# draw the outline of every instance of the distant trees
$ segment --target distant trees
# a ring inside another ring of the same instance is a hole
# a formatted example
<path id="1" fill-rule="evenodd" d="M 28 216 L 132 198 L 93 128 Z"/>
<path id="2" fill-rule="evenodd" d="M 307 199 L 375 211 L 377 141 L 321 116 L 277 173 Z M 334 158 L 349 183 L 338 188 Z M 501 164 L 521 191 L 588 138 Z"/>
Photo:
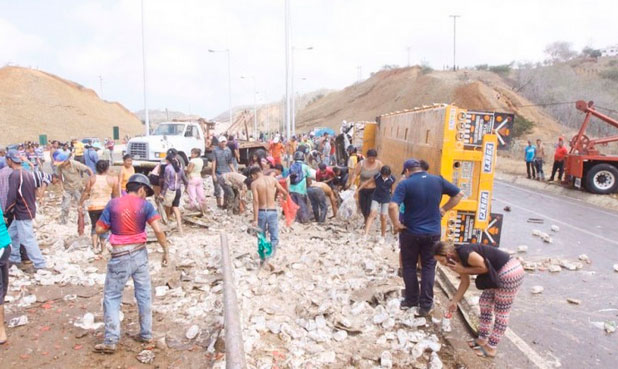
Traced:
<path id="1" fill-rule="evenodd" d="M 582 49 L 582 53 L 581 54 L 588 57 L 595 58 L 595 59 L 601 57 L 602 54 L 600 50 L 599 49 L 595 49 L 589 46 L 587 46 Z"/>
<path id="2" fill-rule="evenodd" d="M 572 43 L 563 41 L 558 41 L 548 44 L 544 51 L 549 57 L 549 62 L 552 64 L 559 62 L 565 62 L 577 56 L 577 52 L 572 48 Z"/>

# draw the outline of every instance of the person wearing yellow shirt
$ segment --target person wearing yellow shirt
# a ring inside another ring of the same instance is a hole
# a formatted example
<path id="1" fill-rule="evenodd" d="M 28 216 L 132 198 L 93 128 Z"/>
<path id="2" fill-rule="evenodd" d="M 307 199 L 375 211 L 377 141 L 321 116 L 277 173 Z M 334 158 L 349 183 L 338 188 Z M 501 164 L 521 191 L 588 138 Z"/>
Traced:
<path id="1" fill-rule="evenodd" d="M 74 160 L 75 160 L 83 164 L 85 164 L 84 155 L 83 157 L 85 148 L 83 143 L 76 139 L 72 139 L 72 144 L 74 152 Z"/>
<path id="2" fill-rule="evenodd" d="M 126 188 L 128 182 L 130 177 L 135 174 L 135 170 L 133 166 L 132 157 L 130 154 L 125 154 L 123 157 L 123 164 L 118 174 L 118 179 L 119 191 L 123 196 L 127 193 Z"/>

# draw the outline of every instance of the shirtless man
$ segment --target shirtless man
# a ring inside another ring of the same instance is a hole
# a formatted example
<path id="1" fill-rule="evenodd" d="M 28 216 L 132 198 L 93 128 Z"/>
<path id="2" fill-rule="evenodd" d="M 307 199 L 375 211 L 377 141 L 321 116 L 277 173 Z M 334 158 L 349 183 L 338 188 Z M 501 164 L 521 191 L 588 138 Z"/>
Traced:
<path id="1" fill-rule="evenodd" d="M 333 218 L 336 217 L 338 208 L 337 207 L 337 201 L 335 193 L 329 184 L 325 182 L 312 182 L 309 188 L 318 188 L 323 191 L 325 196 L 329 198 L 330 202 L 333 212 Z M 324 214 L 324 218 L 327 216 Z M 312 206 L 313 208 L 313 201 Z M 315 215 L 315 208 L 314 213 Z M 327 208 L 326 211 L 327 213 Z"/>
<path id="2" fill-rule="evenodd" d="M 268 231 L 272 248 L 271 259 L 274 255 L 279 241 L 278 232 L 278 212 L 276 208 L 275 197 L 278 190 L 287 197 L 289 194 L 279 183 L 274 177 L 269 176 L 265 176 L 259 166 L 253 166 L 249 171 L 249 175 L 252 180 L 251 185 L 251 189 L 253 196 L 253 205 L 254 211 L 253 226 L 257 226 L 265 233 Z"/>

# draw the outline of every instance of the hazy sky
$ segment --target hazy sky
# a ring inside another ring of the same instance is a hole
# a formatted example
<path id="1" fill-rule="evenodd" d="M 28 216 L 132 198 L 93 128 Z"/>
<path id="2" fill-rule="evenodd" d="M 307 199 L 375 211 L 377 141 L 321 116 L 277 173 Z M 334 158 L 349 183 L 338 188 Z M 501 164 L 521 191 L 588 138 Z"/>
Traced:
<path id="1" fill-rule="evenodd" d="M 570 41 L 578 51 L 587 44 L 599 49 L 618 42 L 618 2 L 614 0 L 585 1 L 551 0 L 487 1 L 337 0 L 291 0 L 293 43 L 298 48 L 313 46 L 313 51 L 296 51 L 296 87 L 302 92 L 323 88 L 342 88 L 357 80 L 360 65 L 363 79 L 386 64 L 407 65 L 407 46 L 412 64 L 427 62 L 436 70 L 452 63 L 453 24 L 449 14 L 460 14 L 457 25 L 457 64 L 461 66 L 508 63 L 512 61 L 538 61 L 544 59 L 543 50 L 548 43 L 558 40 Z M 253 104 L 253 82 L 240 76 L 255 76 L 260 102 L 280 99 L 285 92 L 284 15 L 284 0 L 145 0 L 145 28 L 149 107 L 182 111 L 212 118 L 228 108 L 227 66 L 225 53 L 209 54 L 206 49 L 231 49 L 232 105 Z M 99 76 L 103 79 L 102 98 L 118 101 L 134 112 L 143 108 L 140 9 L 140 0 L 23 0 L 17 1 L 1 0 L 0 5 L 0 62 L 38 68 L 77 82 L 100 93 Z"/>

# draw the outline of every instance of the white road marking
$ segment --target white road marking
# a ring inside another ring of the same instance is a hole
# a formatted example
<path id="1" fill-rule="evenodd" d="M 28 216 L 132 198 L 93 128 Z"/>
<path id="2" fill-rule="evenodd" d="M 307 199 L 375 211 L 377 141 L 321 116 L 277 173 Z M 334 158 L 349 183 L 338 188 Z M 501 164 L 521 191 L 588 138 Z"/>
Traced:
<path id="1" fill-rule="evenodd" d="M 512 207 L 513 208 L 517 208 L 548 219 L 556 223 L 559 223 L 565 226 L 569 227 L 578 231 L 594 237 L 615 245 L 618 245 L 618 241 L 613 240 L 600 235 L 582 228 L 551 217 L 547 215 L 525 207 L 519 206 L 507 201 L 496 198 L 493 199 L 496 201 L 501 202 Z"/>
<path id="2" fill-rule="evenodd" d="M 551 199 L 570 202 L 572 204 L 588 210 L 593 210 L 603 214 L 618 218 L 618 214 L 613 212 L 606 211 L 593 206 L 581 200 L 573 198 L 562 196 L 558 196 L 546 194 L 529 190 L 500 180 L 495 180 L 495 182 L 499 182 L 501 186 L 502 185 L 524 192 L 528 193 Z"/>
<path id="3" fill-rule="evenodd" d="M 543 358 L 534 350 L 520 337 L 512 330 L 508 327 L 504 335 L 530 360 L 530 361 L 540 369 L 552 369 L 553 365 L 548 361 Z"/>

